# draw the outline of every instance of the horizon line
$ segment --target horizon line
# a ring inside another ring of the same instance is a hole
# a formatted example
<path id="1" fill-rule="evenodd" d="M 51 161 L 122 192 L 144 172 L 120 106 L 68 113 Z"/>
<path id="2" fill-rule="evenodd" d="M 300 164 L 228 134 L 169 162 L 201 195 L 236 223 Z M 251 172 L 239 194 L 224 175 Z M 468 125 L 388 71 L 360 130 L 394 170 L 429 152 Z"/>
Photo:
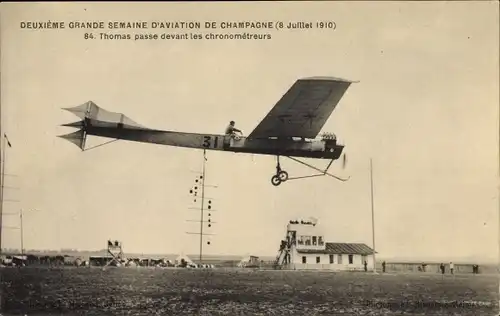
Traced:
<path id="1" fill-rule="evenodd" d="M 460 262 L 467 263 L 465 262 L 476 263 L 481 262 L 491 264 L 495 264 L 500 265 L 498 259 L 488 258 L 485 257 L 480 259 L 474 260 L 465 256 L 451 256 L 445 260 L 441 257 L 422 256 L 421 258 L 392 256 L 386 255 L 386 256 L 378 254 L 377 259 L 380 258 L 377 262 L 388 260 L 390 260 L 394 263 L 423 263 L 454 262 Z M 66 253 L 94 253 L 103 252 L 107 255 L 107 249 L 103 248 L 98 250 L 91 250 L 69 249 L 60 248 L 60 249 L 24 249 L 24 256 L 32 252 L 41 253 L 45 252 Z M 194 258 L 200 254 L 196 253 L 187 253 L 183 252 L 175 253 L 160 253 L 130 252 L 124 251 L 123 254 L 136 255 L 141 254 L 142 256 L 155 255 L 155 256 L 162 255 L 168 256 L 183 255 L 189 256 Z M 265 258 L 270 257 L 274 258 L 277 255 L 247 254 L 223 254 L 219 253 L 213 254 L 208 253 L 203 255 L 209 257 L 239 257 L 243 258 L 248 256 L 265 257 Z M 1 254 L 5 255 L 9 252 L 17 252 L 17 255 L 21 255 L 21 249 L 13 248 L 1 248 Z"/>

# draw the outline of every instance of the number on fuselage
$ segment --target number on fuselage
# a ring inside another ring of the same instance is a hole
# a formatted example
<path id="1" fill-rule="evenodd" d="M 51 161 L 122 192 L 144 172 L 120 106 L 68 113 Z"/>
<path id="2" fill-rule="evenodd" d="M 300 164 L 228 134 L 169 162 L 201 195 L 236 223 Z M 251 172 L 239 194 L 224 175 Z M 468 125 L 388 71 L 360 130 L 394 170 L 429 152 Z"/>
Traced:
<path id="1" fill-rule="evenodd" d="M 202 145 L 203 148 L 212 149 L 221 149 L 223 146 L 223 138 L 222 136 L 214 135 L 205 135 L 207 136 L 203 136 Z"/>

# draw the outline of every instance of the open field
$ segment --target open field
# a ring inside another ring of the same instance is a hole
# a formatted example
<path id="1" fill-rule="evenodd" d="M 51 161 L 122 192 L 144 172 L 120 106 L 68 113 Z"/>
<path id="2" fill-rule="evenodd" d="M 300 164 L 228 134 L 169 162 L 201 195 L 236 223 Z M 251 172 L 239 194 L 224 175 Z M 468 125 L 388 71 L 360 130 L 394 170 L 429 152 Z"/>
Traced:
<path id="1" fill-rule="evenodd" d="M 1 276 L 3 315 L 122 315 L 340 315 L 498 315 L 498 277 L 494 275 L 483 275 L 391 274 L 311 272 L 284 271 L 199 270 L 139 268 L 110 268 L 105 271 L 97 268 L 5 268 L 0 270 Z"/>

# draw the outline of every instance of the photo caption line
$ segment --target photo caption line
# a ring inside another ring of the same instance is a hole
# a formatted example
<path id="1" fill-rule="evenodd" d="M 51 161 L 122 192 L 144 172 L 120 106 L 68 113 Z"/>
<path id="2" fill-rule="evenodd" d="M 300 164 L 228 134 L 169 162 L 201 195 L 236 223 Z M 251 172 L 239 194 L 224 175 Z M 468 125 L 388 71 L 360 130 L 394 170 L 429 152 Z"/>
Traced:
<path id="1" fill-rule="evenodd" d="M 319 30 L 320 31 L 335 31 L 338 25 L 332 20 L 308 21 L 295 21 L 291 20 L 283 21 L 276 21 L 159 21 L 20 21 L 20 28 L 27 31 L 82 30 L 82 39 L 87 40 L 131 40 L 135 41 L 154 40 L 269 40 L 273 38 L 271 32 L 281 32 L 285 31 L 294 32 Z"/>

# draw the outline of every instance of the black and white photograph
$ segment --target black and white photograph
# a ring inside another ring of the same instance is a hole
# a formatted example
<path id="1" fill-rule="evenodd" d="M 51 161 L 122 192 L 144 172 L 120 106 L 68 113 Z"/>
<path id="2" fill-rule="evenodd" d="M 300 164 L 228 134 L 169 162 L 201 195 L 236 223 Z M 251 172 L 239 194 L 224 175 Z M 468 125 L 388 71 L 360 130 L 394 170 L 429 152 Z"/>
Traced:
<path id="1" fill-rule="evenodd" d="M 0 7 L 0 315 L 389 315 L 499 315 L 499 132 L 499 1 L 182 1 L 178 2 L 3 2 Z"/>

